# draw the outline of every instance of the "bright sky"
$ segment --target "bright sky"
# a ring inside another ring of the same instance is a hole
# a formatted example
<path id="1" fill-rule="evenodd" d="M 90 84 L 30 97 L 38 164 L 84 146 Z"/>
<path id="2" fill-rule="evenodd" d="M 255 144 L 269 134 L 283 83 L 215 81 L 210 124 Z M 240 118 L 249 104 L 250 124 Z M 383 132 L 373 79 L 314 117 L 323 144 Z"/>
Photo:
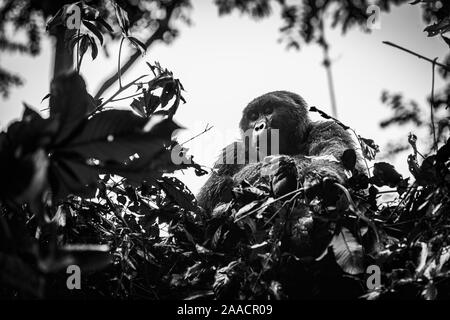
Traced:
<path id="1" fill-rule="evenodd" d="M 273 90 L 289 90 L 302 95 L 307 102 L 331 114 L 326 74 L 321 64 L 323 58 L 321 49 L 316 46 L 303 47 L 300 51 L 287 51 L 283 45 L 276 42 L 280 37 L 278 30 L 282 24 L 277 7 L 271 17 L 257 22 L 238 13 L 219 18 L 216 7 L 210 1 L 194 0 L 194 7 L 191 13 L 193 25 L 189 27 L 180 23 L 180 35 L 171 46 L 159 45 L 152 47 L 142 59 L 125 77 L 125 81 L 148 71 L 145 61 L 158 61 L 173 72 L 182 82 L 186 90 L 186 104 L 181 106 L 176 117 L 177 121 L 187 129 L 180 134 L 180 143 L 202 131 L 208 124 L 214 126 L 212 130 L 186 145 L 198 163 L 211 167 L 222 146 L 239 137 L 238 124 L 242 110 L 248 102 L 257 96 Z M 394 92 L 404 92 L 406 97 L 417 100 L 422 106 L 428 107 L 425 98 L 430 93 L 431 81 L 431 65 L 414 57 L 382 44 L 383 40 L 391 41 L 432 58 L 437 57 L 443 59 L 448 49 L 440 38 L 425 38 L 419 6 L 405 5 L 381 16 L 381 29 L 368 34 L 355 29 L 343 37 L 339 30 L 328 32 L 332 60 L 339 119 L 354 128 L 361 136 L 374 139 L 381 147 L 392 139 L 407 139 L 409 128 L 380 130 L 379 122 L 391 113 L 380 101 L 382 89 L 389 89 Z M 12 90 L 9 99 L 2 101 L 0 111 L 0 126 L 5 127 L 11 120 L 20 116 L 22 111 L 22 102 L 26 102 L 38 109 L 46 107 L 39 102 L 48 92 L 52 69 L 52 42 L 46 39 L 43 43 L 43 53 L 35 58 L 20 55 L 2 56 L 1 62 L 3 66 L 20 74 L 26 81 L 24 86 Z M 90 91 L 94 93 L 104 78 L 116 70 L 118 44 L 109 47 L 110 59 L 101 54 L 93 64 L 88 56 L 83 60 L 82 73 Z M 178 175 L 193 192 L 197 192 L 207 177 L 196 177 L 193 171 Z M 406 156 L 394 162 L 399 170 L 407 176 Z M 122 101 L 118 106 L 127 105 Z M 439 79 L 438 87 L 443 84 Z"/>

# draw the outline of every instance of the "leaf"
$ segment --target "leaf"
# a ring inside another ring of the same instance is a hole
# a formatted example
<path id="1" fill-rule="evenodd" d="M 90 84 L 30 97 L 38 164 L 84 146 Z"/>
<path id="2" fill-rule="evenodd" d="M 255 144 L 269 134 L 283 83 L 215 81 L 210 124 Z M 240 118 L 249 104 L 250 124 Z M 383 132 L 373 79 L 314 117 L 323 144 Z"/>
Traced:
<path id="1" fill-rule="evenodd" d="M 168 195 L 171 198 L 179 205 L 183 208 L 190 211 L 197 211 L 196 200 L 195 196 L 192 193 L 180 180 L 174 177 L 162 177 L 162 180 L 159 184 L 160 186 Z"/>
<path id="2" fill-rule="evenodd" d="M 348 149 L 346 150 L 345 150 L 342 156 L 341 160 L 343 164 L 346 169 L 351 171 L 355 168 L 356 162 L 356 153 L 354 149 Z"/>
<path id="3" fill-rule="evenodd" d="M 352 175 L 347 181 L 349 186 L 355 190 L 366 189 L 368 188 L 369 179 L 367 175 L 363 173 L 357 173 L 356 175 Z"/>
<path id="4" fill-rule="evenodd" d="M 425 287 L 423 291 L 422 292 L 422 296 L 423 296 L 425 300 L 434 300 L 437 298 L 438 292 L 438 291 L 435 284 L 433 282 L 429 282 Z"/>
<path id="5" fill-rule="evenodd" d="M 134 99 L 130 105 L 131 108 L 142 117 L 146 117 L 147 115 L 145 109 L 146 102 L 145 101 L 145 96 L 143 97 L 138 97 Z"/>
<path id="6" fill-rule="evenodd" d="M 81 132 L 65 145 L 62 150 L 67 152 L 78 153 L 85 159 L 94 158 L 103 161 L 112 161 L 120 163 L 130 159 L 128 158 L 136 153 L 143 154 L 156 153 L 162 148 L 161 141 L 153 141 L 151 134 L 143 132 L 143 128 L 148 121 L 135 115 L 131 111 L 119 110 L 110 110 L 94 115 L 90 120 L 86 121 Z"/>
<path id="7" fill-rule="evenodd" d="M 409 171 L 411 172 L 418 183 L 423 186 L 430 185 L 437 183 L 439 179 L 435 166 L 436 162 L 436 156 L 433 155 L 428 157 L 423 161 L 421 166 L 419 166 L 416 154 L 410 154 L 408 157 L 408 161 Z"/>
<path id="8" fill-rule="evenodd" d="M 374 160 L 376 155 L 379 151 L 379 146 L 371 139 L 367 139 L 360 136 L 358 136 L 358 140 L 359 140 L 364 157 L 369 160 Z"/>
<path id="9" fill-rule="evenodd" d="M 84 35 L 80 38 L 79 42 L 80 41 L 79 51 L 80 59 L 83 57 L 90 45 L 90 38 L 88 35 Z"/>
<path id="10" fill-rule="evenodd" d="M 68 41 L 67 40 L 66 46 L 70 52 L 71 53 L 73 53 L 75 50 L 75 46 L 79 40 L 80 41 L 84 36 L 84 34 L 80 34 L 80 36 L 78 33 L 74 33 Z"/>
<path id="11" fill-rule="evenodd" d="M 438 23 L 428 26 L 424 29 L 424 32 L 428 32 L 427 37 L 431 37 L 435 36 L 439 34 L 443 34 L 450 30 L 450 17 L 445 17 L 445 18 L 438 22 Z"/>
<path id="12" fill-rule="evenodd" d="M 399 185 L 403 179 L 401 174 L 399 174 L 391 164 L 384 162 L 374 163 L 373 176 L 370 180 L 370 182 L 380 187 L 386 185 L 391 187 L 395 187 Z"/>
<path id="13" fill-rule="evenodd" d="M 264 201 L 260 200 L 255 200 L 243 206 L 234 214 L 234 218 L 237 219 L 238 219 L 254 209 L 260 206 Z"/>
<path id="14" fill-rule="evenodd" d="M 192 293 L 191 293 L 186 297 L 182 299 L 184 300 L 197 300 L 204 299 L 209 297 L 213 298 L 214 294 L 214 291 L 212 290 L 205 290 L 201 291 L 196 291 Z"/>
<path id="15" fill-rule="evenodd" d="M 409 169 L 409 170 L 413 175 L 416 179 L 420 174 L 420 168 L 417 159 L 418 158 L 414 155 L 410 154 L 408 157 L 407 161 Z"/>
<path id="16" fill-rule="evenodd" d="M 141 53 L 142 54 L 146 52 L 146 48 L 145 44 L 141 42 L 141 41 L 134 37 L 128 36 L 127 38 L 137 50 L 139 50 Z"/>
<path id="17" fill-rule="evenodd" d="M 100 11 L 95 8 L 84 3 L 82 3 L 82 19 L 85 20 L 94 21 L 98 19 L 100 15 Z"/>
<path id="18" fill-rule="evenodd" d="M 109 23 L 107 22 L 102 18 L 100 18 L 96 19 L 97 22 L 102 25 L 105 29 L 111 33 L 113 33 L 114 30 L 113 29 Z"/>
<path id="19" fill-rule="evenodd" d="M 117 174 L 138 181 L 159 178 L 163 171 L 184 167 L 182 165 L 175 165 L 172 159 L 170 150 L 168 147 L 171 143 L 172 132 L 180 127 L 170 119 L 157 120 L 155 116 L 149 120 L 139 117 L 130 111 L 122 110 L 108 110 L 94 115 L 91 119 L 84 121 L 73 137 L 60 146 L 56 155 L 67 155 L 71 157 L 76 156 L 84 160 L 95 159 L 95 166 L 105 173 Z"/>
<path id="20" fill-rule="evenodd" d="M 96 56 L 97 58 L 98 52 L 98 48 L 96 43 L 93 37 L 89 37 L 89 38 L 91 45 L 91 54 L 92 60 L 95 60 Z"/>
<path id="21" fill-rule="evenodd" d="M 60 124 L 58 133 L 54 143 L 56 144 L 60 143 L 69 136 L 95 107 L 92 98 L 87 92 L 84 80 L 75 71 L 68 74 L 61 74 L 54 79 L 51 84 L 51 93 L 49 106 L 50 110 L 50 117 L 58 120 Z"/>
<path id="22" fill-rule="evenodd" d="M 448 246 L 443 248 L 442 249 L 440 253 L 429 263 L 427 264 L 426 269 L 423 274 L 424 274 L 424 276 L 431 280 L 437 275 L 438 275 L 442 272 L 447 270 L 444 270 L 449 268 L 444 268 L 444 266 L 448 264 L 448 262 L 450 259 L 450 247 Z"/>
<path id="23" fill-rule="evenodd" d="M 436 156 L 436 162 L 439 164 L 443 164 L 450 159 L 450 138 L 449 138 L 446 143 L 445 145 L 444 145 L 437 151 Z"/>
<path id="24" fill-rule="evenodd" d="M 160 97 L 161 105 L 161 106 L 163 109 L 174 96 L 176 92 L 175 90 L 176 90 L 175 84 L 172 82 L 168 82 L 164 87 L 162 93 Z"/>
<path id="25" fill-rule="evenodd" d="M 380 290 L 372 290 L 365 294 L 360 297 L 360 298 L 368 300 L 376 300 L 380 298 L 381 292 Z"/>
<path id="26" fill-rule="evenodd" d="M 438 176 L 436 170 L 436 157 L 435 155 L 431 155 L 424 159 L 420 167 L 420 173 L 421 179 L 424 184 L 432 184 L 437 182 L 438 180 Z"/>
<path id="27" fill-rule="evenodd" d="M 86 28 L 94 34 L 98 39 L 103 46 L 103 36 L 102 34 L 95 25 L 87 21 L 83 20 L 82 22 L 86 27 Z"/>
<path id="28" fill-rule="evenodd" d="M 134 99 L 130 105 L 132 109 L 136 111 L 139 115 L 143 117 L 147 117 L 151 116 L 156 109 L 160 103 L 160 101 L 159 97 L 146 90 L 143 91 L 143 96 Z"/>
<path id="29" fill-rule="evenodd" d="M 251 184 L 244 180 L 237 186 L 232 189 L 232 193 L 234 194 L 235 199 L 236 199 L 243 203 L 247 203 L 251 202 L 255 200 L 262 200 L 266 199 L 269 194 L 269 191 L 260 189 L 261 188 L 253 187 Z"/>
<path id="30" fill-rule="evenodd" d="M 157 76 L 155 72 L 156 67 L 152 65 L 148 62 L 146 62 L 147 65 L 150 69 L 155 77 Z"/>
<path id="31" fill-rule="evenodd" d="M 42 98 L 41 103 L 45 100 L 49 98 L 50 98 L 51 94 L 49 93 L 47 94 Z"/>
<path id="32" fill-rule="evenodd" d="M 148 116 L 152 115 L 157 108 L 160 104 L 160 97 L 159 97 L 148 92 L 145 97 L 146 103 L 145 108 L 147 115 Z"/>
<path id="33" fill-rule="evenodd" d="M 74 160 L 69 154 L 65 157 L 59 156 L 52 157 L 52 159 L 49 170 L 50 176 L 50 181 L 55 199 L 63 199 L 69 195 L 83 196 L 87 198 L 91 198 L 94 197 L 96 189 L 96 182 L 98 178 L 98 169 L 80 161 Z"/>
<path id="34" fill-rule="evenodd" d="M 39 148 L 43 147 L 46 148 L 51 144 L 52 140 L 59 128 L 58 122 L 50 118 L 45 119 L 40 116 L 40 114 L 24 102 L 24 111 L 21 121 L 16 121 L 9 125 L 7 130 L 8 142 L 12 144 L 16 148 L 20 146 L 21 151 L 20 154 L 23 155 L 29 152 L 34 152 Z M 17 158 L 17 154 L 12 157 Z"/>
<path id="35" fill-rule="evenodd" d="M 336 260 L 337 264 L 341 267 L 343 271 L 352 275 L 360 274 L 364 272 L 363 265 L 363 251 L 362 246 L 358 243 L 356 239 L 347 228 L 342 228 L 342 230 L 336 235 L 332 238 L 330 245 L 334 253 Z"/>
<path id="36" fill-rule="evenodd" d="M 115 10 L 116 17 L 123 34 L 126 36 L 128 35 L 129 27 L 130 25 L 127 12 L 124 10 L 114 1 L 113 3 Z"/>
<path id="37" fill-rule="evenodd" d="M 222 225 L 219 225 L 219 226 L 214 233 L 214 234 L 211 240 L 211 244 L 212 248 L 216 249 L 218 245 L 222 235 Z"/>
<path id="38" fill-rule="evenodd" d="M 446 37 L 442 35 L 441 36 L 442 38 L 449 47 L 450 47 L 450 38 Z"/>

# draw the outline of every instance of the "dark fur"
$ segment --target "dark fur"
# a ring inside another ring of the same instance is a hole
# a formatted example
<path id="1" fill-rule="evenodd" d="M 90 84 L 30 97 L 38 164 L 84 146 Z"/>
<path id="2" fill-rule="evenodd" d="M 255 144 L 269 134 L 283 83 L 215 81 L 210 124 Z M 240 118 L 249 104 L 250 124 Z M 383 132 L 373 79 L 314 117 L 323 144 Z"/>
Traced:
<path id="1" fill-rule="evenodd" d="M 280 129 L 280 155 L 284 155 L 285 162 L 295 163 L 297 173 L 295 178 L 301 183 L 308 181 L 319 180 L 328 177 L 343 184 L 346 179 L 343 166 L 340 162 L 341 157 L 344 151 L 350 148 L 355 149 L 354 142 L 349 133 L 334 122 L 313 122 L 309 120 L 307 104 L 299 95 L 285 91 L 276 91 L 261 96 L 253 100 L 243 111 L 240 127 L 243 132 L 253 127 L 255 122 L 248 118 L 251 112 L 257 110 L 262 111 L 269 107 L 274 108 L 271 116 L 266 118 L 270 128 Z M 228 164 L 216 163 L 214 167 L 215 170 L 200 191 L 197 197 L 200 206 L 207 210 L 212 210 L 218 203 L 231 201 L 231 191 L 233 187 L 245 179 L 252 184 L 259 181 L 273 179 L 275 177 L 261 176 L 260 169 L 265 165 L 263 160 L 257 163 L 241 164 Z M 289 165 L 281 166 L 277 173 L 279 177 L 295 176 L 295 171 L 288 170 Z M 312 160 L 306 156 L 335 156 L 339 163 L 326 160 Z M 237 145 L 241 147 L 244 142 L 240 141 L 225 147 L 224 152 Z M 357 164 L 358 169 L 363 169 L 360 157 Z"/>

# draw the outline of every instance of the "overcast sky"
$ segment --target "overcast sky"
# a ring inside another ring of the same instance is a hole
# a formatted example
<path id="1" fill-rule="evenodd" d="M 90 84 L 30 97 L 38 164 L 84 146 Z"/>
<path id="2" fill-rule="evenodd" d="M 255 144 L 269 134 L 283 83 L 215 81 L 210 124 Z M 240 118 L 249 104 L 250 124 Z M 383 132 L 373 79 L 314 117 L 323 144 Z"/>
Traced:
<path id="1" fill-rule="evenodd" d="M 271 17 L 257 22 L 238 13 L 219 18 L 216 7 L 209 1 L 195 0 L 191 16 L 194 24 L 189 27 L 180 23 L 180 35 L 171 46 L 159 45 L 152 47 L 142 59 L 125 77 L 125 81 L 148 71 L 144 61 L 158 61 L 173 72 L 182 82 L 186 90 L 185 96 L 187 103 L 179 108 L 176 120 L 187 129 L 180 134 L 180 142 L 187 140 L 204 129 L 207 124 L 214 126 L 212 130 L 186 145 L 199 163 L 211 167 L 221 147 L 239 137 L 238 124 L 242 110 L 249 101 L 261 94 L 276 90 L 288 90 L 301 94 L 308 103 L 331 113 L 326 75 L 322 63 L 322 51 L 316 46 L 303 47 L 300 51 L 287 51 L 284 45 L 277 42 L 280 37 L 278 30 L 282 24 L 277 7 Z M 391 139 L 406 139 L 410 128 L 380 130 L 379 122 L 391 113 L 380 101 L 380 94 L 383 89 L 399 92 L 427 107 L 426 96 L 430 93 L 431 79 L 431 64 L 382 44 L 383 40 L 391 41 L 432 58 L 436 57 L 443 58 L 448 49 L 440 38 L 427 38 L 423 31 L 419 6 L 404 5 L 381 17 L 381 28 L 367 35 L 356 29 L 344 36 L 337 30 L 328 32 L 332 59 L 339 119 L 354 128 L 362 136 L 375 139 L 381 147 Z M 23 87 L 13 89 L 9 99 L 1 101 L 0 124 L 3 129 L 11 120 L 20 116 L 22 111 L 22 102 L 26 102 L 38 109 L 45 107 L 40 101 L 49 92 L 49 83 L 52 72 L 52 42 L 47 40 L 43 42 L 43 53 L 35 58 L 19 55 L 1 56 L 2 66 L 21 74 L 26 81 Z M 108 60 L 102 53 L 93 64 L 87 56 L 83 61 L 82 72 L 90 91 L 94 93 L 104 78 L 116 70 L 117 44 L 109 47 L 111 56 Z M 205 181 L 206 177 L 197 178 L 193 172 L 178 175 L 195 193 Z M 398 168 L 403 174 L 407 175 L 406 157 L 394 161 Z M 127 105 L 122 100 L 119 106 Z M 443 85 L 439 79 L 437 85 Z"/>

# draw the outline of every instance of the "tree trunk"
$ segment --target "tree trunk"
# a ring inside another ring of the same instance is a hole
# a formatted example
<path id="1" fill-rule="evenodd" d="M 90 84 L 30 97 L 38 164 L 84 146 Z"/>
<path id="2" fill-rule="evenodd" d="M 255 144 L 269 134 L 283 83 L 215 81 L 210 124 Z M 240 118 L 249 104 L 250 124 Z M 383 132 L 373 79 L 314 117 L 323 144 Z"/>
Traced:
<path id="1" fill-rule="evenodd" d="M 68 30 L 61 26 L 57 26 L 51 34 L 55 37 L 54 58 L 54 62 L 53 77 L 54 77 L 61 73 L 72 70 L 74 65 L 73 57 L 73 53 L 67 48 L 65 40 L 66 35 L 66 31 L 69 32 L 75 32 L 71 30 Z"/>

